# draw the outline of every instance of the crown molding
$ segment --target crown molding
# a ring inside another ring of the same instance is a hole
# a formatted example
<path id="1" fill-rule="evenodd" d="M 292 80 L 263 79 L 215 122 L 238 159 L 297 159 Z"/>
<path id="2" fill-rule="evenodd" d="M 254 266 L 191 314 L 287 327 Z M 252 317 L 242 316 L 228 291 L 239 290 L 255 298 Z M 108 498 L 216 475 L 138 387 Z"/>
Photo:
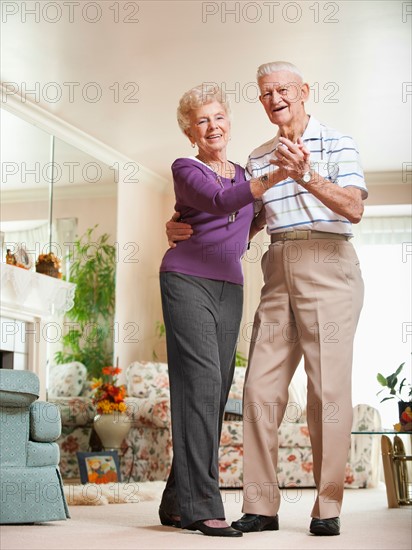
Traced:
<path id="1" fill-rule="evenodd" d="M 73 185 L 59 186 L 54 189 L 54 195 L 53 200 L 56 201 L 66 199 L 87 199 L 92 197 L 93 199 L 102 198 L 117 198 L 117 186 L 109 184 L 101 184 L 97 185 L 89 184 L 84 184 L 80 185 Z M 45 201 L 49 201 L 48 190 L 44 188 L 36 188 L 29 190 L 1 190 L 1 200 L 2 204 L 10 204 Z"/>
<path id="2" fill-rule="evenodd" d="M 4 84 L 0 82 L 1 108 L 11 113 L 88 154 L 111 167 L 117 166 L 123 169 L 123 177 L 127 178 L 130 174 L 130 165 L 136 165 L 139 182 L 153 187 L 162 192 L 166 191 L 169 187 L 168 180 L 111 147 L 46 110 L 36 104 L 26 100 L 18 93 L 11 94 Z M 122 183 L 122 170 L 119 170 L 118 181 Z"/>

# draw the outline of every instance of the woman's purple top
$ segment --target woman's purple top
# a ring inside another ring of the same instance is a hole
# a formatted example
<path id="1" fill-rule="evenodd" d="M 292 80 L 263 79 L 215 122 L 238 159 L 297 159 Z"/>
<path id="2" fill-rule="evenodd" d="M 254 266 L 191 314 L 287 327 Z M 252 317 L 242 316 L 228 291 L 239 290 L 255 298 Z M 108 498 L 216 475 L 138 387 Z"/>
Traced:
<path id="1" fill-rule="evenodd" d="M 192 225 L 193 235 L 186 241 L 178 242 L 176 248 L 167 250 L 160 267 L 160 272 L 175 272 L 238 284 L 243 284 L 243 276 L 241 259 L 247 247 L 250 226 L 254 213 L 253 203 L 254 199 L 250 190 L 250 183 L 245 177 L 244 168 L 235 164 L 235 179 L 221 178 L 223 188 L 217 180 L 216 174 L 206 165 L 193 158 L 179 158 L 173 163 L 172 168 L 176 201 L 175 210 L 181 213 L 181 221 Z M 234 222 L 230 223 L 227 218 L 234 212 L 238 212 Z"/>

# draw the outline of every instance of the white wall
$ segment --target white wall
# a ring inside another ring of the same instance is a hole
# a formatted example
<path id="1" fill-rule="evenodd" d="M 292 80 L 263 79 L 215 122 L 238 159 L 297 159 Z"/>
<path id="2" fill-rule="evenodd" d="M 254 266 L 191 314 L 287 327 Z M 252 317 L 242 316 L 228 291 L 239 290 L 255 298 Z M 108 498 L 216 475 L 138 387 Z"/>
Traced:
<path id="1" fill-rule="evenodd" d="M 105 233 L 111 235 L 110 242 L 116 242 L 117 224 L 117 197 L 91 197 L 89 198 L 84 198 L 80 200 L 76 198 L 69 198 L 61 199 L 55 198 L 54 203 L 54 219 L 76 217 L 78 220 L 77 233 L 79 237 L 88 229 L 97 224 L 96 233 L 98 235 Z"/>
<path id="2" fill-rule="evenodd" d="M 117 269 L 116 304 L 116 326 L 118 330 L 115 345 L 115 358 L 118 358 L 119 365 L 123 370 L 134 360 L 151 360 L 153 351 L 157 344 L 155 333 L 156 322 L 162 320 L 159 280 L 159 268 L 164 253 L 168 247 L 165 232 L 165 222 L 173 214 L 174 197 L 168 193 L 158 189 L 144 181 L 134 185 L 119 185 L 118 204 L 118 220 L 117 239 L 119 243 L 120 259 Z"/>

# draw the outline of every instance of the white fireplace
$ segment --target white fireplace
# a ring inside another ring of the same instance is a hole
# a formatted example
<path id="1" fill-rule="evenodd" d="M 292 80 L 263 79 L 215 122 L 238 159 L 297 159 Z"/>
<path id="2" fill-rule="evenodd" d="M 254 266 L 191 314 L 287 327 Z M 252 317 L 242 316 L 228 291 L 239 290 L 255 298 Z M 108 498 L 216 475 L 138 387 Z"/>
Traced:
<path id="1" fill-rule="evenodd" d="M 59 335 L 59 324 L 56 318 L 72 308 L 76 285 L 58 279 L 14 266 L 0 263 L 1 294 L 0 306 L 1 314 L 0 347 L 1 353 L 2 367 L 34 371 L 40 378 L 40 399 L 46 399 L 48 350 L 51 342 L 55 342 Z"/>

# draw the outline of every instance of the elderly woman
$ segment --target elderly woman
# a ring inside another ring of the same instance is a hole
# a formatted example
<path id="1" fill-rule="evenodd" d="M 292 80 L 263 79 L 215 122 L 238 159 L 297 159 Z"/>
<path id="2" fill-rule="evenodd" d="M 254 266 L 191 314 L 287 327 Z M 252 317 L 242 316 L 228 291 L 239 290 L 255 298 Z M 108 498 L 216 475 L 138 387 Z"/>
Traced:
<path id="1" fill-rule="evenodd" d="M 241 258 L 246 249 L 249 236 L 257 232 L 260 218 L 254 218 L 254 201 L 260 198 L 269 187 L 282 179 L 281 170 L 247 181 L 242 167 L 227 160 L 226 148 L 230 135 L 229 105 L 222 92 L 216 87 L 213 91 L 201 85 L 190 90 L 181 98 L 178 110 L 178 122 L 181 129 L 199 153 L 195 156 L 177 159 L 172 166 L 177 211 L 181 213 L 181 219 L 192 225 L 193 235 L 165 253 L 160 269 L 160 279 L 163 313 L 165 323 L 170 384 L 173 444 L 174 457 L 171 471 L 162 498 L 159 513 L 161 524 L 200 531 L 209 536 L 242 536 L 241 532 L 227 526 L 219 487 L 218 454 L 223 414 L 233 376 L 236 345 L 242 312 L 243 288 Z"/>

